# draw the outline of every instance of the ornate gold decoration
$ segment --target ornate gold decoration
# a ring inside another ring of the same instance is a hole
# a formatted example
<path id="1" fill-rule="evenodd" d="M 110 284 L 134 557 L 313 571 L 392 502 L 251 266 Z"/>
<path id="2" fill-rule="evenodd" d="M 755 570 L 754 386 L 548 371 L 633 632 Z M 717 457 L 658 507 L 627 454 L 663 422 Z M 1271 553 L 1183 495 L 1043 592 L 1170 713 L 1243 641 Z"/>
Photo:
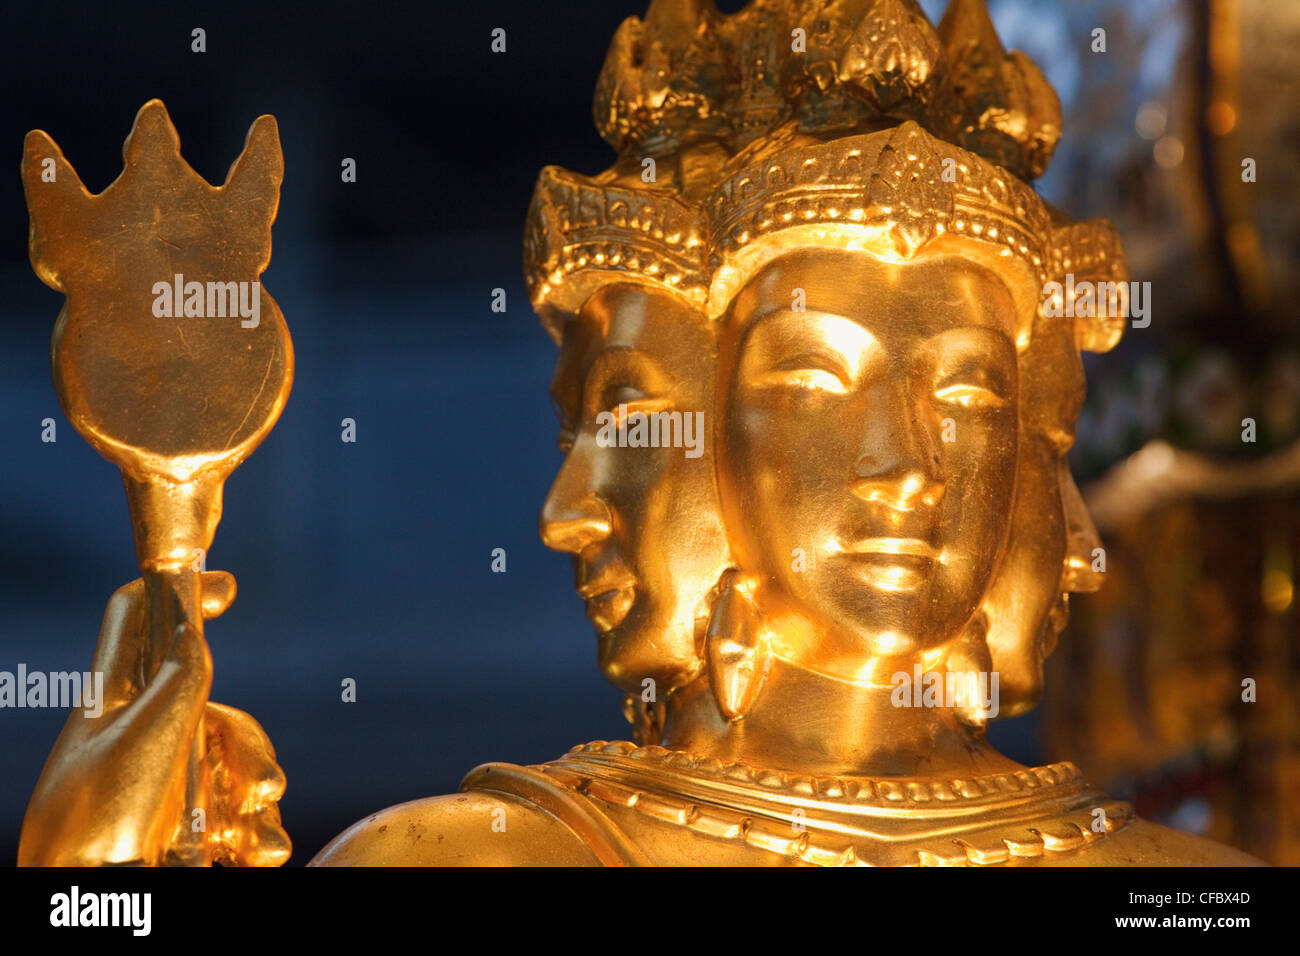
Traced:
<path id="1" fill-rule="evenodd" d="M 1128 273 L 1118 235 L 1104 221 L 1089 221 L 1060 227 L 1054 231 L 1051 248 L 1053 257 L 1052 277 L 1074 276 L 1076 288 L 1086 281 L 1094 285 L 1127 282 Z M 1121 336 L 1126 319 L 1112 299 L 1107 301 L 1107 308 L 1094 310 L 1097 314 L 1086 315 L 1086 321 L 1076 323 L 1076 337 L 1079 349 L 1102 353 L 1114 347 Z M 1071 303 L 1061 302 L 1065 314 L 1079 314 L 1079 309 Z"/>
<path id="2" fill-rule="evenodd" d="M 1034 179 L 1045 170 L 1061 134 L 1061 113 L 1059 99 L 1037 66 L 1022 52 L 1005 53 L 982 0 L 952 0 L 937 30 L 949 65 L 947 107 L 952 110 L 951 138 L 1024 179 Z"/>
<path id="3" fill-rule="evenodd" d="M 528 284 L 531 298 L 548 331 L 558 344 L 563 316 L 577 310 L 612 275 L 661 286 L 697 306 L 705 301 L 703 222 L 695 209 L 667 191 L 640 190 L 623 185 L 604 185 L 553 166 L 545 168 L 532 201 L 525 237 L 525 255 L 529 265 Z"/>
<path id="4" fill-rule="evenodd" d="M 940 65 L 940 42 L 932 25 L 916 6 L 899 0 L 864 0 L 854 3 L 819 3 L 803 5 L 805 10 L 795 9 L 794 27 L 810 23 L 807 54 L 788 58 L 787 94 L 797 101 L 801 128 L 830 129 L 863 112 L 852 107 L 855 101 L 881 116 L 931 98 Z"/>
<path id="5" fill-rule="evenodd" d="M 692 831 L 757 858 L 768 854 L 792 862 L 817 865 L 989 865 L 1071 851 L 1106 838 L 1133 819 L 1131 808 L 1087 789 L 1077 768 L 1067 762 L 1005 774 L 950 780 L 806 776 L 756 768 L 738 762 L 730 764 L 656 746 L 638 747 L 630 743 L 597 741 L 574 748 L 565 758 L 535 768 L 575 800 L 584 800 L 594 812 L 634 821 L 630 809 L 652 826 L 668 826 Z M 520 769 L 494 763 L 472 772 L 464 785 L 509 793 Z M 1089 811 L 1099 805 L 1105 812 L 1095 819 Z M 537 793 L 536 784 L 521 796 Z"/>
<path id="6" fill-rule="evenodd" d="M 730 174 L 710 197 L 711 259 L 715 269 L 709 310 L 717 316 L 760 265 L 789 247 L 788 229 L 803 228 L 821 244 L 853 249 L 882 235 L 899 259 L 912 259 L 932 241 L 945 233 L 994 246 L 993 255 L 1009 253 L 1022 259 L 1030 271 L 1030 295 L 1036 298 L 1043 280 L 1052 231 L 1046 207 L 1032 190 L 970 153 L 939 142 L 910 120 L 891 130 L 822 143 L 794 145 Z M 944 160 L 952 162 L 953 183 L 942 179 Z M 773 242 L 764 241 L 770 233 L 778 234 Z"/>
<path id="7" fill-rule="evenodd" d="M 913 257 L 935 236 L 951 232 L 1023 258 L 1038 286 L 1072 271 L 1076 281 L 1124 281 L 1126 274 L 1117 237 L 1103 221 L 1066 224 L 1023 181 L 1041 174 L 1060 135 L 1060 102 L 1031 60 L 1002 48 L 981 0 L 953 0 L 937 32 L 912 0 L 815 0 L 792 3 L 755 3 L 728 18 L 704 0 L 653 2 L 644 22 L 631 17 L 619 29 L 598 83 L 595 111 L 600 132 L 621 154 L 614 168 L 594 180 L 548 166 L 539 177 L 525 239 L 525 275 L 534 305 L 554 336 L 558 314 L 575 311 L 595 287 L 613 277 L 659 283 L 697 305 L 705 278 L 713 288 L 709 310 L 717 316 L 745 279 L 743 247 L 792 225 L 824 228 L 817 241 L 852 246 L 880 230 L 890 234 L 903 258 Z M 1077 323 L 1081 347 L 1106 350 L 1117 340 L 1115 316 L 1087 317 Z M 645 159 L 656 161 L 654 183 L 640 179 Z M 796 29 L 805 32 L 805 51 L 793 51 Z"/>

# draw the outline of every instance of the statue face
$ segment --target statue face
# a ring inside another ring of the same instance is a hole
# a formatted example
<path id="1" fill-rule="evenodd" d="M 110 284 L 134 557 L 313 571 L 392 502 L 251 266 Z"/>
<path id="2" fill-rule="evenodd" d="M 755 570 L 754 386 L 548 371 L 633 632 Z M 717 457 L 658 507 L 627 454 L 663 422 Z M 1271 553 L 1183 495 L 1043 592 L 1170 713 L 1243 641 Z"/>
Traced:
<path id="1" fill-rule="evenodd" d="M 705 599 L 729 562 L 717 501 L 711 424 L 716 368 L 715 335 L 704 317 L 666 293 L 627 283 L 603 288 L 566 327 L 551 391 L 561 418 L 565 460 L 544 505 L 539 529 L 547 546 L 574 555 L 576 586 L 599 636 L 599 663 L 606 677 L 626 691 L 640 693 L 645 677 L 656 680 L 658 695 L 687 681 L 702 669 L 696 642 L 697 620 L 708 614 Z M 624 414 L 630 443 L 636 415 L 680 412 L 682 441 L 676 446 L 661 429 L 658 447 L 621 447 L 604 425 Z"/>
<path id="2" fill-rule="evenodd" d="M 1042 695 L 1043 664 L 1068 620 L 1067 591 L 1096 590 L 1099 576 L 1091 570 L 1092 549 L 1099 546 L 1097 535 L 1068 468 L 1066 455 L 1073 442 L 1075 425 L 1085 392 L 1083 369 L 1070 325 L 1058 319 L 1038 319 L 1022 364 L 1021 458 L 1012 521 L 1005 557 L 983 605 L 989 622 L 988 641 L 995 670 L 999 671 L 1005 717 L 1029 710 Z"/>
<path id="3" fill-rule="evenodd" d="M 818 634 L 810 647 L 785 647 L 783 652 L 836 676 L 862 676 L 879 658 L 889 662 L 943 646 L 957 637 L 980 603 L 1006 537 L 1017 466 L 1018 377 L 1013 298 L 997 275 L 968 260 L 948 255 L 892 264 L 866 253 L 813 248 L 787 254 L 760 271 L 734 299 L 722 341 L 720 467 L 723 501 L 741 566 L 763 582 L 765 613 L 788 611 L 811 622 Z M 806 311 L 791 311 L 801 289 Z"/>

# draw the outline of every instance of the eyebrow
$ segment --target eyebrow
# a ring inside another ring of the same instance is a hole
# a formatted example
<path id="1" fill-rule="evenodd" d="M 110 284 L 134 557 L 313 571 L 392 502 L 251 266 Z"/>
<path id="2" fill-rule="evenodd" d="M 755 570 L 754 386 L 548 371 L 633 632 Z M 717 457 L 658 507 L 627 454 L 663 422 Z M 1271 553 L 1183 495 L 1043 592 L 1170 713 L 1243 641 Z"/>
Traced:
<path id="1" fill-rule="evenodd" d="M 765 325 L 775 324 L 779 327 L 797 326 L 803 330 L 813 326 L 823 332 L 822 339 L 825 344 L 836 352 L 852 368 L 856 370 L 862 353 L 878 340 L 868 329 L 850 319 L 835 313 L 816 310 L 797 312 L 783 307 L 763 314 L 753 321 L 749 336 L 763 335 L 768 337 L 777 335 L 778 331 L 760 332 Z M 842 337 L 824 334 L 827 330 L 832 332 L 836 326 L 849 330 L 858 348 L 851 353 L 841 343 Z"/>
<path id="2" fill-rule="evenodd" d="M 969 324 L 940 330 L 926 337 L 927 343 L 946 338 L 951 339 L 958 344 L 968 344 L 972 335 L 982 338 L 989 336 L 1008 343 L 1014 351 L 1016 344 L 1014 338 L 1003 328 L 995 325 L 975 324 Z"/>

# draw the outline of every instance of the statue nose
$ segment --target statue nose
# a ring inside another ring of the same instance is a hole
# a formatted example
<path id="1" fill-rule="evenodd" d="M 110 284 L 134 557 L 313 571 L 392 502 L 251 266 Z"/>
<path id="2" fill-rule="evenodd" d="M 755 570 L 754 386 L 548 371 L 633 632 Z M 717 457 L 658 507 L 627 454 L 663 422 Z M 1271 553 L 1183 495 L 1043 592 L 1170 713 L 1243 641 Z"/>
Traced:
<path id="1" fill-rule="evenodd" d="M 1058 466 L 1063 510 L 1066 518 L 1068 542 L 1062 586 L 1068 592 L 1090 593 L 1099 590 L 1103 582 L 1103 576 L 1095 566 L 1098 555 L 1104 555 L 1099 535 L 1070 471 L 1067 459 L 1062 456 Z"/>
<path id="2" fill-rule="evenodd" d="M 909 468 L 874 472 L 865 477 L 860 475 L 851 482 L 852 491 L 863 500 L 882 503 L 895 511 L 912 511 L 918 506 L 932 508 L 938 505 L 943 496 L 944 484 L 921 469 Z M 863 467 L 860 459 L 859 470 Z"/>
<path id="3" fill-rule="evenodd" d="M 545 546 L 557 551 L 578 554 L 591 544 L 608 537 L 612 529 L 612 520 L 608 507 L 593 494 L 586 494 L 576 499 L 566 502 L 560 499 L 554 489 L 544 505 L 539 526 L 540 534 Z"/>
<path id="4" fill-rule="evenodd" d="M 944 493 L 945 481 L 938 445 L 922 417 L 905 412 L 905 395 L 895 394 L 895 409 L 878 408 L 863 430 L 858 456 L 853 465 L 850 484 L 854 493 L 865 500 L 883 502 L 894 510 L 905 511 L 920 506 L 935 507 Z"/>

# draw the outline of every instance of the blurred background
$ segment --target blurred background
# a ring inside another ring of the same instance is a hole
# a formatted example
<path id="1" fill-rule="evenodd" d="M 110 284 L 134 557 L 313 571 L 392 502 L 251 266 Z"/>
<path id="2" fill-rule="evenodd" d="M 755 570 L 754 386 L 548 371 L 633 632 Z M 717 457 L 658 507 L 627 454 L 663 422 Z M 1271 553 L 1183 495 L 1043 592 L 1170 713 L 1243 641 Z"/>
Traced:
<path id="1" fill-rule="evenodd" d="M 0 671 L 87 669 L 107 596 L 137 574 L 121 479 L 64 420 L 50 379 L 49 338 L 63 298 L 40 283 L 27 263 L 25 207 L 17 171 L 25 132 L 46 129 L 94 192 L 121 172 L 120 146 L 139 107 L 153 96 L 165 101 L 192 167 L 220 183 L 256 115 L 276 115 L 287 166 L 266 286 L 285 312 L 298 356 L 294 389 L 278 427 L 226 485 L 225 514 L 207 564 L 236 574 L 241 596 L 206 632 L 216 662 L 212 699 L 250 711 L 270 733 L 290 784 L 280 807 L 300 864 L 355 819 L 394 803 L 453 790 L 467 770 L 484 761 L 543 762 L 581 741 L 629 737 L 617 692 L 602 681 L 567 559 L 543 549 L 536 516 L 560 460 L 547 388 L 555 350 L 530 313 L 520 274 L 522 224 L 537 171 L 548 162 L 595 174 L 614 158 L 590 125 L 591 93 L 609 41 L 622 18 L 645 12 L 641 1 L 315 4 L 307 10 L 231 0 L 218 4 L 24 5 L 8 10 L 0 48 L 0 127 L 14 163 L 0 187 L 0 541 Z M 1275 862 L 1300 863 L 1300 749 L 1295 684 L 1300 674 L 1293 578 L 1300 551 L 1300 338 L 1295 331 L 1300 235 L 1300 5 L 1262 0 L 1090 0 L 1066 3 L 990 0 L 990 10 L 1006 47 L 1023 49 L 1042 66 L 1064 102 L 1065 136 L 1039 190 L 1074 217 L 1108 216 L 1124 236 L 1133 279 L 1153 283 L 1152 324 L 1108 355 L 1087 357 L 1091 389 L 1072 459 L 1107 543 L 1108 588 L 1075 601 L 1041 708 L 990 731 L 1000 749 L 1026 764 L 1071 759 L 1150 818 L 1226 841 Z M 0 863 L 13 863 L 25 804 L 66 715 L 57 710 L 0 710 Z M 340 681 L 357 680 L 357 703 L 340 702 Z M 356 419 L 356 444 L 340 442 L 341 419 Z M 506 549 L 507 573 L 491 573 L 492 549 Z M 1257 702 L 1241 702 L 1242 678 L 1257 680 Z M 342 159 L 356 159 L 357 182 L 340 182 Z M 193 28 L 206 30 L 207 53 L 190 52 Z M 40 441 L 45 417 L 58 422 L 57 442 Z M 507 33 L 505 54 L 489 50 L 495 27 Z M 507 312 L 490 311 L 496 287 L 506 289 Z M 1106 53 L 1091 52 L 1095 28 L 1106 29 Z M 1241 441 L 1245 417 L 1256 419 L 1256 442 Z M 1242 182 L 1242 159 L 1254 159 L 1255 182 Z M 924 0 L 936 23 L 945 0 Z"/>

